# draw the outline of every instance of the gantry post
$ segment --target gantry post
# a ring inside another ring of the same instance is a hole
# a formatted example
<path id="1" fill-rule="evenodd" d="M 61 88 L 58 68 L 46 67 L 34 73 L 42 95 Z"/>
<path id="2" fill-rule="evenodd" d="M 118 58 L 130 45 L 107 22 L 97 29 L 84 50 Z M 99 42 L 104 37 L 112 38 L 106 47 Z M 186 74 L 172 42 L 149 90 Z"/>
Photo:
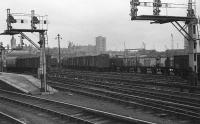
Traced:
<path id="1" fill-rule="evenodd" d="M 45 47 L 45 41 L 44 32 L 40 32 L 40 66 L 41 72 L 40 76 L 41 80 L 41 90 L 42 92 L 46 92 L 47 91 L 46 78 L 46 62 Z"/>
<path id="2" fill-rule="evenodd" d="M 190 69 L 189 67 L 189 72 L 192 77 L 188 77 L 190 78 L 194 78 L 193 79 L 189 81 L 193 84 L 190 85 L 195 85 L 195 86 L 197 85 L 198 77 L 197 75 L 198 71 L 198 67 L 197 60 L 198 62 L 197 55 L 197 47 L 200 47 L 198 46 L 197 45 L 198 34 L 197 31 L 197 24 L 198 24 L 197 20 L 193 20 L 188 23 L 188 34 L 192 37 L 188 39 L 190 40 L 187 40 L 189 45 L 188 48 L 189 59 L 189 63 Z M 188 11 L 187 9 L 188 13 L 187 16 L 190 17 L 195 17 L 196 19 L 196 16 L 194 12 L 192 0 L 189 0 L 188 5 Z M 191 67 L 191 72 L 190 70 Z"/>
<path id="3" fill-rule="evenodd" d="M 10 30 L 11 28 L 10 13 L 10 9 L 7 9 L 7 21 L 6 19 L 7 25 L 7 30 Z"/>
<path id="4" fill-rule="evenodd" d="M 191 20 L 188 24 L 188 33 L 191 37 L 191 39 L 190 37 L 188 41 L 189 45 L 189 65 L 192 69 L 193 71 L 197 73 L 197 53 L 196 55 L 197 51 L 197 28 L 196 30 L 197 21 L 193 20 L 192 22 Z M 188 5 L 188 12 L 187 16 L 190 17 L 195 17 L 194 10 L 192 6 L 192 0 L 189 0 Z"/>

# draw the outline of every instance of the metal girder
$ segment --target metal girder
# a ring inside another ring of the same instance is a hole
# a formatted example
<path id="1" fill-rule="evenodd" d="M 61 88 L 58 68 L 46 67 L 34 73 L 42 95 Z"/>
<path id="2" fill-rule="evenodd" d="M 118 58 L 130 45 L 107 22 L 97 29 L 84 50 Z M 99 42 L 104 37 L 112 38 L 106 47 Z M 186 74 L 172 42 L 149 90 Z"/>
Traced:
<path id="1" fill-rule="evenodd" d="M 27 32 L 31 33 L 35 32 L 42 33 L 46 32 L 48 30 L 42 30 L 38 29 L 34 30 L 30 29 L 9 29 L 11 30 L 6 30 L 2 33 L 0 35 L 13 35 L 20 34 L 20 32 Z"/>
<path id="2" fill-rule="evenodd" d="M 22 32 L 20 32 L 21 36 L 24 38 L 25 38 L 32 44 L 39 50 L 40 50 L 40 47 L 36 44 L 26 35 Z"/>
<path id="3" fill-rule="evenodd" d="M 136 49 L 138 48 L 134 49 L 125 49 L 126 51 L 131 50 L 143 50 L 140 48 Z"/>
<path id="4" fill-rule="evenodd" d="M 31 33 L 36 32 L 44 34 L 44 32 L 48 31 L 47 30 L 39 29 L 34 30 L 32 29 L 9 29 L 11 30 L 6 30 L 2 33 L 0 35 L 12 35 L 21 34 L 21 36 L 25 38 L 39 50 L 40 50 L 40 47 L 31 40 L 28 36 L 23 33 L 24 32 L 26 32 Z"/>
<path id="5" fill-rule="evenodd" d="M 175 21 L 176 24 L 174 24 L 174 22 L 171 22 L 173 26 L 187 39 L 189 42 L 190 40 L 194 42 L 196 41 L 196 39 L 192 38 L 192 36 L 186 31 L 185 28 L 184 28 L 185 26 L 182 26 L 182 25 L 181 26 L 179 22 Z M 176 24 L 177 24 L 177 25 Z M 180 28 L 180 29 L 179 29 Z"/>
<path id="6" fill-rule="evenodd" d="M 142 15 L 140 16 L 136 16 L 131 18 L 131 20 L 142 20 L 151 21 L 155 21 L 152 23 L 157 23 L 161 24 L 166 23 L 177 21 L 183 21 L 187 23 L 191 21 L 196 20 L 196 18 L 190 17 L 173 16 L 161 16 L 147 15 Z"/>

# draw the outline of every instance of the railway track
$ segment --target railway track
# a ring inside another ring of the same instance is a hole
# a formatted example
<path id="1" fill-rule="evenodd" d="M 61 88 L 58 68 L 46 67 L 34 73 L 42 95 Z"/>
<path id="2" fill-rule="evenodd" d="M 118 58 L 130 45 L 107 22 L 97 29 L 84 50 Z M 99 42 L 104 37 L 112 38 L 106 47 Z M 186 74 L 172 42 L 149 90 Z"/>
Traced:
<path id="1" fill-rule="evenodd" d="M 106 124 L 153 124 L 153 123 L 141 120 L 114 114 L 109 113 L 92 109 L 84 107 L 74 105 L 56 101 L 48 99 L 41 98 L 34 96 L 27 95 L 19 93 L 1 90 L 0 91 L 0 98 L 1 100 L 5 100 L 13 103 L 32 108 L 36 109 L 40 111 L 48 113 L 60 118 L 60 119 L 65 120 L 65 123 L 82 124 L 101 124 L 99 123 Z"/>
<path id="2" fill-rule="evenodd" d="M 86 76 L 84 75 L 95 76 L 93 77 L 97 76 L 107 78 L 113 78 L 118 80 L 123 79 L 127 79 L 131 80 L 135 82 L 136 81 L 140 82 L 144 82 L 155 83 L 155 82 L 160 83 L 158 82 L 165 84 L 172 84 L 187 85 L 187 83 L 177 83 L 180 81 L 168 79 L 166 77 L 162 76 L 148 75 L 143 74 L 141 75 L 135 74 L 137 75 L 132 74 L 132 75 L 119 74 L 105 73 L 100 74 L 99 72 L 99 74 L 97 73 L 98 74 L 92 73 L 81 73 L 79 74 L 75 74 L 75 75 L 80 76 L 80 75 L 81 74 L 81 75 Z M 65 73 L 64 74 L 65 76 Z"/>
<path id="3" fill-rule="evenodd" d="M 171 75 L 172 76 L 160 75 L 147 74 L 133 73 L 117 72 L 100 72 L 102 73 L 98 72 L 84 71 L 72 70 L 65 70 L 60 73 L 62 74 L 68 74 L 72 73 L 76 75 L 80 74 L 95 75 L 109 76 L 112 77 L 120 77 L 124 78 L 122 77 L 131 78 L 129 79 L 133 78 L 136 79 L 134 78 L 140 79 L 142 78 L 146 80 L 152 81 L 156 81 L 160 82 L 160 81 L 168 83 L 173 83 L 182 82 L 179 84 L 188 84 L 188 81 L 185 80 L 179 77 Z M 53 71 L 53 73 L 58 73 L 55 71 Z"/>
<path id="4" fill-rule="evenodd" d="M 146 86 L 153 87 L 163 88 L 171 90 L 178 90 L 188 92 L 194 92 L 198 93 L 200 91 L 200 87 L 190 86 L 185 84 L 177 83 L 179 82 L 171 83 L 162 82 L 162 80 L 150 79 L 145 79 L 145 77 L 140 77 L 134 76 L 130 78 L 131 77 L 123 76 L 112 76 L 104 74 L 87 74 L 76 72 L 74 73 L 76 74 L 72 73 L 65 73 L 57 74 L 57 76 L 64 77 L 68 76 L 67 77 L 77 78 L 88 79 L 98 80 L 103 81 L 103 80 L 119 82 L 124 82 L 129 83 L 135 85 L 135 84 L 140 85 Z"/>
<path id="5" fill-rule="evenodd" d="M 77 82 L 75 83 L 84 87 L 94 87 L 104 89 L 115 92 L 132 95 L 136 95 L 144 97 L 157 99 L 174 102 L 182 104 L 186 104 L 188 105 L 200 107 L 199 102 L 200 104 L 200 95 L 186 93 L 174 92 L 164 92 L 161 90 L 151 89 L 139 86 L 126 85 L 122 84 L 118 83 L 120 84 L 109 82 L 94 81 L 82 80 L 77 80 L 69 78 L 61 78 L 51 77 L 50 79 L 54 81 L 59 81 L 64 83 L 68 82 Z M 72 84 L 74 85 L 74 83 L 69 83 Z M 193 102 L 190 102 L 191 101 Z"/>
<path id="6" fill-rule="evenodd" d="M 181 116 L 182 118 L 186 118 L 191 121 L 195 121 L 193 120 L 200 122 L 200 109 L 199 107 L 185 104 L 181 104 L 179 103 L 166 101 L 149 98 L 137 96 L 111 91 L 103 90 L 86 86 L 77 84 L 78 83 L 72 84 L 62 84 L 58 83 L 54 84 L 51 83 L 52 86 L 56 88 L 61 90 L 70 91 L 74 92 L 88 95 L 109 100 L 116 101 L 114 102 L 119 102 L 124 104 L 133 106 L 137 106 L 150 109 L 151 111 L 153 110 L 157 112 L 158 111 L 161 113 L 167 113 L 166 116 L 169 115 Z M 193 122 L 191 123 L 195 123 L 197 122 Z"/>
<path id="7" fill-rule="evenodd" d="M 18 119 L 7 114 L 6 113 L 0 112 L 0 123 L 3 124 L 26 124 L 26 123 Z"/>
<path id="8" fill-rule="evenodd" d="M 188 82 L 184 80 L 180 79 L 176 79 L 175 76 L 170 76 L 158 75 L 142 74 L 125 73 L 121 73 L 107 72 L 98 73 L 100 72 L 94 72 L 76 71 L 78 72 L 74 71 L 70 72 L 66 71 L 65 72 L 57 73 L 58 74 L 62 76 L 68 75 L 75 76 L 82 76 L 80 75 L 85 76 L 85 75 L 88 76 L 92 76 L 107 77 L 105 78 L 110 77 L 118 79 L 129 79 L 133 81 L 136 81 L 155 82 L 169 83 L 173 84 L 174 83 L 182 85 L 187 85 Z M 55 72 L 54 74 L 56 74 Z"/>

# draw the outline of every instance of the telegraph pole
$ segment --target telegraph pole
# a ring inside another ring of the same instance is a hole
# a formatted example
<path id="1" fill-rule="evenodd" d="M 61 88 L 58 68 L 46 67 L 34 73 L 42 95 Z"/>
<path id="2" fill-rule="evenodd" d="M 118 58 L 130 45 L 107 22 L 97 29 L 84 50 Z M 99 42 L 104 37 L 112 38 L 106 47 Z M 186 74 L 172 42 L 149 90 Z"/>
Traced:
<path id="1" fill-rule="evenodd" d="M 59 51 L 58 49 L 59 53 L 58 57 L 59 55 L 59 69 L 61 69 L 61 58 L 60 45 L 60 39 L 63 39 L 59 36 L 61 35 L 59 33 L 56 38 L 58 41 L 58 47 Z"/>

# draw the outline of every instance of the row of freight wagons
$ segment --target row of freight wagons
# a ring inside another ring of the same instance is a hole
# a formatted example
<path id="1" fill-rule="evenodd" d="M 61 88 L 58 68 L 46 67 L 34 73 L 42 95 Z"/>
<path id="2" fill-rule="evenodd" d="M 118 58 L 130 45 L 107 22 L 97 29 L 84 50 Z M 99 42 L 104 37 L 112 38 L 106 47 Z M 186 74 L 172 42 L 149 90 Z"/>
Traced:
<path id="1" fill-rule="evenodd" d="M 77 57 L 67 58 L 63 58 L 62 62 L 62 66 L 65 68 L 75 68 L 79 69 L 98 70 L 110 70 L 117 71 L 115 70 L 126 71 L 130 71 L 131 69 L 140 68 L 144 69 L 145 73 L 147 69 L 154 69 L 154 71 L 160 70 L 161 71 L 172 71 L 177 74 L 182 75 L 187 75 L 189 68 L 189 56 L 187 55 L 179 55 L 171 57 L 141 57 L 121 58 L 110 58 L 109 55 L 105 54 L 101 54 L 103 55 L 93 56 L 87 56 Z M 200 67 L 200 55 L 197 56 L 198 64 Z M 198 70 L 199 71 L 200 71 L 199 67 Z"/>
<path id="2" fill-rule="evenodd" d="M 105 54 L 101 54 L 103 55 L 93 56 L 87 56 L 77 57 L 67 58 L 63 58 L 62 62 L 62 66 L 68 68 L 88 69 L 108 70 L 109 69 L 116 70 L 118 69 L 122 71 L 124 70 L 128 70 L 133 67 L 154 67 L 158 66 L 161 67 L 165 67 L 166 65 L 170 66 L 171 64 L 172 63 L 170 59 L 169 62 L 170 64 L 166 64 L 166 62 L 167 58 L 163 58 L 159 57 L 160 58 L 152 57 L 141 57 L 123 58 L 110 58 L 109 55 Z"/>

